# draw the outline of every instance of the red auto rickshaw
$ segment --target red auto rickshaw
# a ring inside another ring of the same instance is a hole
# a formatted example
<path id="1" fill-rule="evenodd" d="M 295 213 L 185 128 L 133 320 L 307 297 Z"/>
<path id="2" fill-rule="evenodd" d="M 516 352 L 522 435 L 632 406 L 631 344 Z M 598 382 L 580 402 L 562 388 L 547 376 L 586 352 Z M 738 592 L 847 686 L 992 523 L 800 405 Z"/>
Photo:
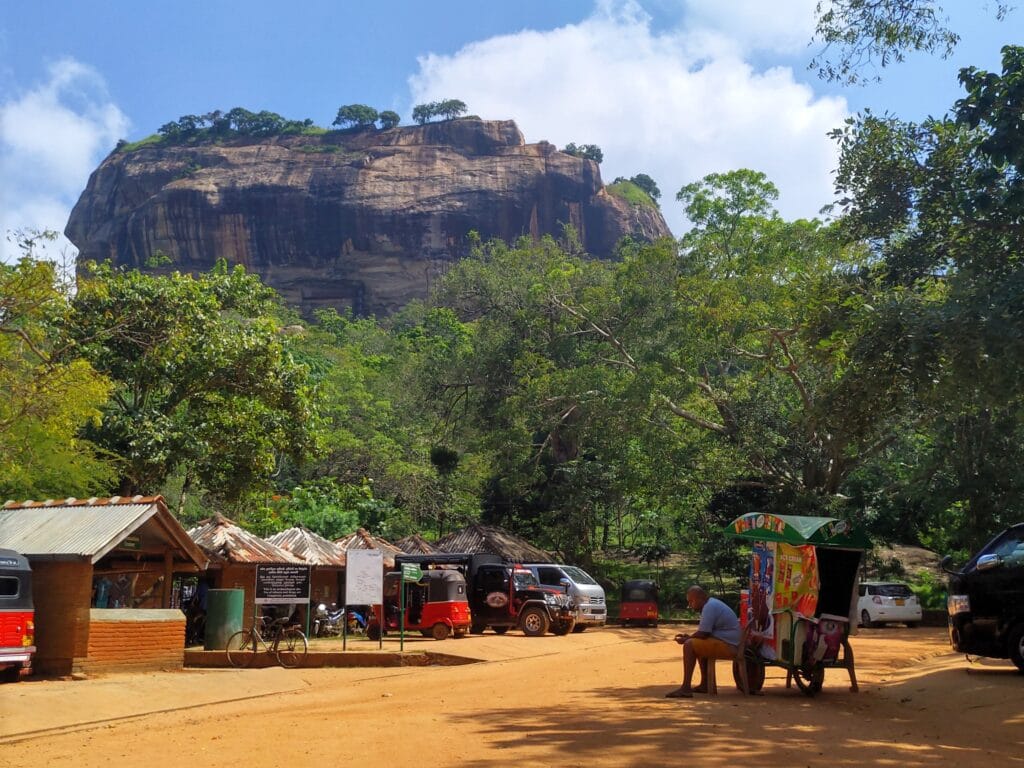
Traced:
<path id="1" fill-rule="evenodd" d="M 619 614 L 620 623 L 624 626 L 635 624 L 639 626 L 646 626 L 657 627 L 659 617 L 658 598 L 658 592 L 659 588 L 656 582 L 649 580 L 629 580 L 622 584 Z"/>
<path id="2" fill-rule="evenodd" d="M 34 639 L 34 610 L 32 598 L 31 571 L 27 558 L 12 550 L 0 549 L 0 680 L 7 682 L 17 682 L 23 672 L 30 672 L 32 656 L 35 652 Z"/>
<path id="3" fill-rule="evenodd" d="M 383 608 L 385 620 L 381 620 L 381 606 L 373 606 L 373 614 L 367 626 L 367 637 L 373 640 L 379 639 L 383 628 L 383 633 L 401 630 L 401 597 L 400 590 L 404 584 L 405 630 L 421 632 L 425 636 L 441 641 L 453 633 L 456 638 L 462 638 L 472 625 L 465 578 L 458 570 L 450 569 L 424 570 L 418 582 L 403 582 L 401 571 L 385 574 Z"/>

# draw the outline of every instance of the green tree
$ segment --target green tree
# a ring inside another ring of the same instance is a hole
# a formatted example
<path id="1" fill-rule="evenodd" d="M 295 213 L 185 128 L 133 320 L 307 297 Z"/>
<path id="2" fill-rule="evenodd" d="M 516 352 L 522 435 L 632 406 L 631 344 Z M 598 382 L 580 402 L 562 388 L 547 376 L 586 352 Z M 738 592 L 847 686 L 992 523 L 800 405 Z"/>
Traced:
<path id="1" fill-rule="evenodd" d="M 364 128 L 375 124 L 380 117 L 377 110 L 366 105 L 360 104 L 351 104 L 339 107 L 336 117 L 332 124 L 344 128 L 353 127 Z"/>
<path id="2" fill-rule="evenodd" d="M 98 420 L 112 384 L 84 361 L 57 331 L 67 311 L 68 296 L 60 283 L 53 264 L 35 259 L 34 250 L 40 240 L 55 238 L 54 232 L 16 234 L 23 256 L 16 264 L 0 264 L 0 392 L 0 496 L 7 498 L 63 498 L 74 495 L 86 496 L 108 492 L 115 477 L 114 464 L 94 444 L 78 435 L 84 425 Z"/>
<path id="3" fill-rule="evenodd" d="M 230 270 L 222 261 L 213 271 L 195 278 L 177 273 L 162 277 L 92 265 L 81 279 L 64 327 L 77 352 L 115 383 L 113 394 L 104 411 L 102 422 L 85 434 L 121 461 L 120 494 L 147 492 L 161 485 L 176 468 L 185 470 L 185 496 L 193 481 L 218 498 L 231 501 L 254 489 L 267 486 L 283 455 L 299 462 L 313 450 L 317 420 L 304 367 L 293 362 L 288 338 L 279 331 L 277 296 L 241 267 Z"/>
<path id="4" fill-rule="evenodd" d="M 821 0 L 816 5 L 816 38 L 825 44 L 825 50 L 812 61 L 810 66 L 817 69 L 820 77 L 833 81 L 856 83 L 864 79 L 863 71 L 903 61 L 906 51 L 940 52 L 943 57 L 949 57 L 959 41 L 959 35 L 948 27 L 940 3 L 935 0 Z M 1001 19 L 1011 10 L 1008 3 L 997 0 L 994 5 L 997 18 Z M 834 60 L 827 55 L 834 47 L 837 53 Z M 875 75 L 867 79 L 878 80 L 879 76 Z"/>
<path id="5" fill-rule="evenodd" d="M 401 121 L 401 118 L 399 114 L 390 110 L 385 110 L 380 113 L 378 118 L 382 130 L 388 130 L 399 125 Z"/>
<path id="6" fill-rule="evenodd" d="M 969 69 L 960 72 L 967 91 L 952 117 L 928 120 L 920 125 L 868 114 L 857 116 L 837 133 L 842 155 L 837 178 L 846 230 L 852 238 L 871 242 L 894 301 L 876 308 L 880 330 L 872 350 L 880 361 L 897 361 L 901 376 L 942 416 L 934 422 L 928 437 L 940 449 L 924 457 L 923 467 L 940 472 L 944 511 L 936 517 L 937 535 L 954 546 L 982 540 L 1024 504 L 1014 484 L 992 483 L 983 463 L 994 469 L 1021 456 L 1011 448 L 1022 413 L 1017 383 L 1024 369 L 1024 325 L 1019 300 L 1024 293 L 1024 272 L 1016 255 L 1024 249 L 1024 185 L 1022 181 L 1019 116 L 1024 100 L 1024 48 L 1005 47 L 1002 75 Z M 974 456 L 952 449 L 954 444 L 978 447 Z"/>
<path id="7" fill-rule="evenodd" d="M 464 115 L 467 111 L 467 106 L 463 101 L 456 99 L 447 99 L 436 104 L 436 113 L 444 120 L 451 120 Z"/>
<path id="8" fill-rule="evenodd" d="M 585 159 L 591 160 L 599 164 L 603 161 L 603 153 L 599 146 L 592 144 L 582 144 L 568 143 L 561 151 L 567 154 Z"/>

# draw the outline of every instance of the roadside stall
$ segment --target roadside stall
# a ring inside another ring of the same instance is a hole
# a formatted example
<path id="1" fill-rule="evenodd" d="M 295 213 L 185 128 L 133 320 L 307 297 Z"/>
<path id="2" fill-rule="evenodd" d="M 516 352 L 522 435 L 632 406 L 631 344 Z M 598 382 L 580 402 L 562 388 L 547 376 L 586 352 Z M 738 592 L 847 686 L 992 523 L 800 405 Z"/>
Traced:
<path id="1" fill-rule="evenodd" d="M 242 590 L 242 628 L 250 629 L 259 613 L 274 614 L 275 619 L 287 614 L 297 623 L 305 624 L 309 598 L 309 564 L 299 557 L 245 530 L 226 517 L 216 514 L 195 528 L 188 530 L 188 535 L 209 557 L 207 580 L 210 590 Z M 214 633 L 220 636 L 228 633 L 226 627 L 210 625 L 211 621 L 230 621 L 230 617 L 216 617 L 212 615 L 207 619 L 207 635 Z"/>
<path id="2" fill-rule="evenodd" d="M 172 584 L 178 575 L 200 573 L 208 561 L 170 512 L 161 497 L 136 497 L 7 502 L 0 511 L 0 546 L 20 551 L 30 562 L 33 574 L 32 591 L 35 608 L 35 670 L 44 674 L 183 667 L 185 617 L 173 604 Z"/>
<path id="3" fill-rule="evenodd" d="M 871 547 L 868 537 L 845 521 L 832 518 L 751 513 L 737 518 L 725 528 L 724 534 L 751 543 L 748 589 L 741 591 L 740 619 L 746 646 L 746 673 L 751 693 L 763 687 L 765 666 L 779 666 L 787 670 L 787 687 L 793 679 L 800 690 L 810 696 L 822 690 L 826 668 L 842 668 L 848 672 L 852 691 L 857 691 L 853 652 L 847 639 L 856 626 L 857 578 L 864 551 Z M 739 670 L 733 671 L 740 686 Z"/>
<path id="4" fill-rule="evenodd" d="M 346 564 L 346 552 L 336 544 L 312 531 L 302 527 L 295 527 L 267 537 L 266 541 L 287 551 L 311 565 L 310 582 L 309 615 L 310 626 L 305 629 L 308 635 L 313 636 L 320 633 L 312 632 L 315 617 L 325 618 L 336 613 L 341 602 L 343 576 Z"/>

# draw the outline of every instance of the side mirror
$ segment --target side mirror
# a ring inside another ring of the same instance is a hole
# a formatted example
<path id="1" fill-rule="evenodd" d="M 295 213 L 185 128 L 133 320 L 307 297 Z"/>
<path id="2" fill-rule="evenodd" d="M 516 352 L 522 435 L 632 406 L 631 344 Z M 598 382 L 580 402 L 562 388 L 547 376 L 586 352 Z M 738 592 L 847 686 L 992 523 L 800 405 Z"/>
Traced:
<path id="1" fill-rule="evenodd" d="M 994 569 L 1004 564 L 1001 556 L 996 554 L 988 554 L 979 557 L 975 565 L 976 571 L 986 571 Z"/>
<path id="2" fill-rule="evenodd" d="M 954 573 L 951 567 L 952 559 L 952 555 L 944 555 L 941 559 L 938 565 L 940 569 L 947 573 Z"/>
<path id="3" fill-rule="evenodd" d="M 564 591 L 568 594 L 570 590 L 571 584 L 569 580 L 565 578 L 561 578 L 559 581 L 560 586 L 562 587 Z"/>

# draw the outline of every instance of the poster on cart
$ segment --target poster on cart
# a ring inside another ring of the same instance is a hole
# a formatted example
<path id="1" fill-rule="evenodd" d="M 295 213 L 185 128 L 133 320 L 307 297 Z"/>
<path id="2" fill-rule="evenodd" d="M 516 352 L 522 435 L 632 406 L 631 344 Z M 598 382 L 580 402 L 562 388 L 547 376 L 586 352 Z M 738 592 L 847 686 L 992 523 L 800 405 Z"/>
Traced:
<path id="1" fill-rule="evenodd" d="M 769 649 L 770 657 L 774 658 L 775 644 L 774 619 L 773 613 L 775 581 L 775 555 L 776 545 L 772 542 L 756 542 L 753 547 L 750 563 L 749 579 L 750 583 L 748 618 L 751 628 L 750 633 L 753 638 L 759 638 L 762 651 Z"/>
<path id="2" fill-rule="evenodd" d="M 796 546 L 782 543 L 776 545 L 776 577 L 774 607 L 775 611 L 788 610 L 808 618 L 816 616 L 819 587 L 815 547 L 811 545 Z"/>

